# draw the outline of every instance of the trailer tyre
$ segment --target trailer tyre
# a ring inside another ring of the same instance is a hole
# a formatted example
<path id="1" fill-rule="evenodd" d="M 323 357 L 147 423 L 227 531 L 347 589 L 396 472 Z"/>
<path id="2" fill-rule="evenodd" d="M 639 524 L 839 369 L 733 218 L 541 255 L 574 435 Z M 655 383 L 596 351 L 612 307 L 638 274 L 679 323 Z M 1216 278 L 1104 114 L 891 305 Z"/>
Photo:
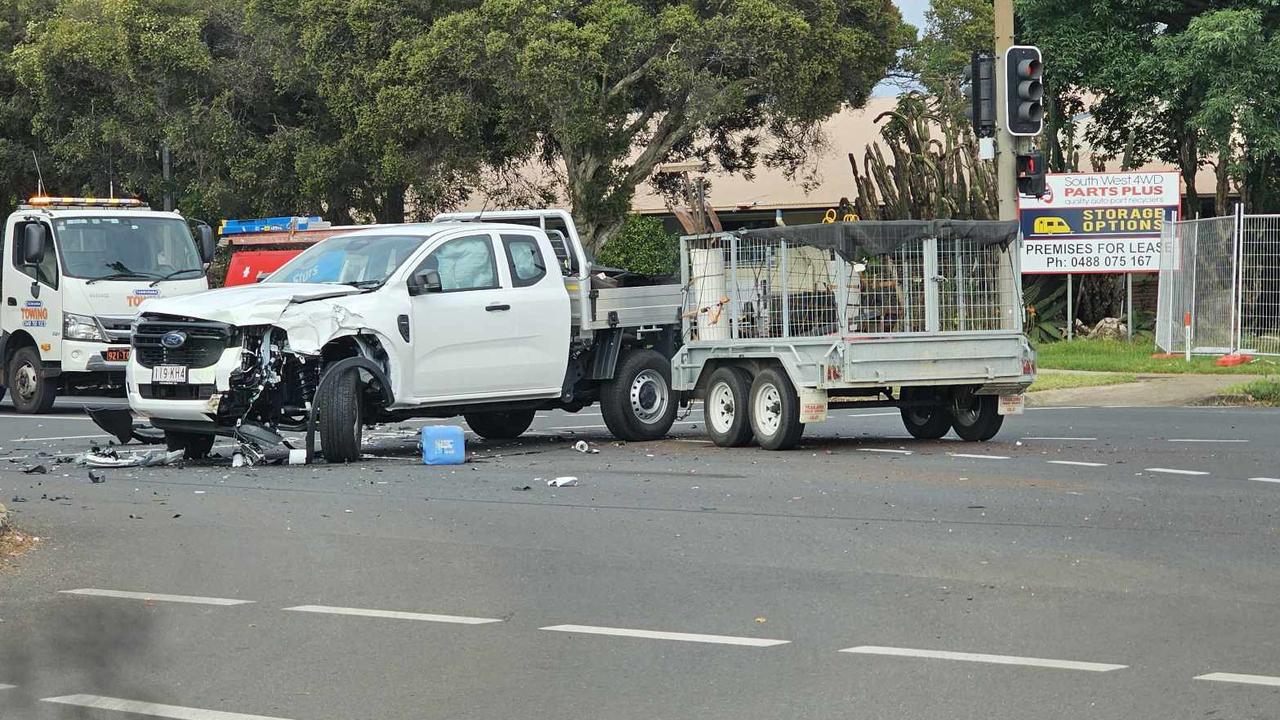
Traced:
<path id="1" fill-rule="evenodd" d="M 724 366 L 715 370 L 709 378 L 704 406 L 704 421 L 708 435 L 715 444 L 721 447 L 739 447 L 749 444 L 753 437 L 749 411 L 752 380 L 750 374 L 740 367 Z"/>
<path id="2" fill-rule="evenodd" d="M 52 407 L 57 394 L 56 380 L 45 377 L 42 372 L 42 365 L 37 348 L 30 346 L 19 348 L 14 354 L 8 369 L 8 386 L 12 393 L 12 399 L 17 412 L 27 414 L 47 413 Z"/>
<path id="3" fill-rule="evenodd" d="M 464 414 L 464 418 L 469 426 L 475 433 L 484 438 L 494 440 L 509 440 L 517 438 L 529 429 L 535 417 L 535 410 L 517 410 L 506 412 L 481 412 Z"/>
<path id="4" fill-rule="evenodd" d="M 750 393 L 750 422 L 755 439 L 762 448 L 769 450 L 789 450 L 795 448 L 799 443 L 805 425 L 800 422 L 800 402 L 794 387 L 783 371 L 776 368 L 771 368 L 760 373 L 753 382 Z"/>
<path id="5" fill-rule="evenodd" d="M 906 401 L 919 401 L 936 399 L 938 404 L 932 407 L 900 407 L 903 423 L 909 434 L 918 439 L 927 440 L 936 440 L 942 438 L 952 428 L 952 416 L 949 408 L 943 399 L 938 397 L 936 391 L 930 388 L 919 388 L 903 387 L 900 393 L 900 399 Z"/>
<path id="6" fill-rule="evenodd" d="M 165 431 L 164 436 L 167 449 L 171 452 L 179 450 L 183 451 L 185 459 L 194 460 L 199 460 L 207 458 L 211 451 L 217 436 L 210 434 L 193 433 L 176 431 Z"/>
<path id="7" fill-rule="evenodd" d="M 953 426 L 956 434 L 966 441 L 988 441 L 1000 431 L 1004 417 L 998 413 L 998 397 L 993 395 L 974 395 L 971 389 L 957 390 L 953 396 L 951 413 L 953 417 Z"/>
<path id="8" fill-rule="evenodd" d="M 654 350 L 636 350 L 628 353 L 621 359 L 614 378 L 602 385 L 600 397 L 602 415 L 606 425 L 614 436 L 625 441 L 646 441 L 659 439 L 667 435 L 674 421 L 677 408 L 671 386 L 670 363 L 664 356 Z"/>
<path id="9" fill-rule="evenodd" d="M 316 398 L 322 454 L 328 463 L 345 463 L 357 461 L 361 455 L 363 423 L 361 402 L 362 390 L 358 368 L 342 369 L 339 376 L 322 382 Z"/>

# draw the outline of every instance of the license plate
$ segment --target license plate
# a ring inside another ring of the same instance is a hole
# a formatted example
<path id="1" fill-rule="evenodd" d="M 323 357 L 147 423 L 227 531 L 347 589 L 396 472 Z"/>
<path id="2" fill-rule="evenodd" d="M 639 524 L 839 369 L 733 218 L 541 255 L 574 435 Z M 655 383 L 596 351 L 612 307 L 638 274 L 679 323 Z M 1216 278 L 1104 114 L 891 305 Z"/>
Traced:
<path id="1" fill-rule="evenodd" d="M 129 360 L 130 356 L 130 348 L 110 348 L 102 352 L 106 361 L 117 362 L 125 362 Z"/>
<path id="2" fill-rule="evenodd" d="M 1008 395 L 1004 396 L 999 396 L 998 411 L 998 415 L 1018 415 L 1023 413 L 1025 405 L 1025 395 Z"/>
<path id="3" fill-rule="evenodd" d="M 164 365 L 158 365 L 153 368 L 152 373 L 152 382 L 164 384 L 181 384 L 187 382 L 187 372 L 188 368 L 186 366 Z"/>

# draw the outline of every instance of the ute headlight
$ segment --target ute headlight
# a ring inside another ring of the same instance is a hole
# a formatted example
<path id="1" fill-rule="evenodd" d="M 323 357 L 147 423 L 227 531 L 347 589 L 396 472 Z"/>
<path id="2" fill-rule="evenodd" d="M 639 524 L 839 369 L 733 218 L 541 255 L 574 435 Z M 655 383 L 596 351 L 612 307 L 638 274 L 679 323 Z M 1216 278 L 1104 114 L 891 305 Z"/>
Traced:
<path id="1" fill-rule="evenodd" d="M 94 341 L 107 342 L 107 337 L 94 317 L 72 313 L 63 313 L 63 338 L 69 340 Z"/>

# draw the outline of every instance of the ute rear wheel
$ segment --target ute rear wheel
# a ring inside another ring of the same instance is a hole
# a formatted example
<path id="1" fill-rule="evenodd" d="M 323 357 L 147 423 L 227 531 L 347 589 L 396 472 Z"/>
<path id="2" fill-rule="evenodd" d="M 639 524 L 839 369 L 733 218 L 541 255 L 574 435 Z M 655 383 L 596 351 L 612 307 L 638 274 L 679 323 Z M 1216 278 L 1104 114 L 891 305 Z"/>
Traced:
<path id="1" fill-rule="evenodd" d="M 900 393 L 900 400 L 911 402 L 927 402 L 932 401 L 936 404 L 925 406 L 910 406 L 900 408 L 903 423 L 910 435 L 918 439 L 933 440 L 942 438 L 952 428 L 952 418 L 951 413 L 943 398 L 938 397 L 937 392 L 931 388 L 921 388 L 903 387 Z"/>
<path id="2" fill-rule="evenodd" d="M 974 395 L 971 388 L 957 389 L 952 398 L 951 414 L 953 427 L 957 435 L 967 441 L 987 441 L 994 437 L 1002 427 L 1003 417 L 998 411 L 998 397 L 993 395 Z"/>
<path id="3" fill-rule="evenodd" d="M 600 397 L 602 415 L 606 425 L 614 436 L 625 441 L 646 441 L 659 439 L 666 436 L 674 422 L 677 407 L 674 394 L 671 388 L 670 362 L 658 352 L 646 349 L 631 351 L 622 358 L 613 379 L 603 384 Z"/>
<path id="4" fill-rule="evenodd" d="M 776 368 L 771 368 L 758 374 L 752 384 L 750 394 L 750 417 L 752 430 L 756 440 L 761 447 L 768 450 L 788 450 L 796 448 L 805 427 L 800 421 L 800 402 L 794 387 L 784 372 Z"/>
<path id="5" fill-rule="evenodd" d="M 724 366 L 715 370 L 709 378 L 704 405 L 704 420 L 708 435 L 715 444 L 721 447 L 737 447 L 746 445 L 751 442 L 753 436 L 749 410 L 752 379 L 748 372 L 740 368 L 729 366 Z"/>
<path id="6" fill-rule="evenodd" d="M 322 380 L 316 398 L 322 454 L 328 463 L 346 463 L 358 461 L 361 455 L 363 422 L 362 413 L 362 387 L 358 368 L 339 369 L 339 376 Z"/>
<path id="7" fill-rule="evenodd" d="M 8 386 L 12 393 L 12 399 L 17 412 L 27 414 L 36 414 L 48 412 L 52 407 L 57 394 L 56 380 L 44 376 L 39 352 L 32 345 L 18 349 L 13 355 L 8 370 Z"/>
<path id="8" fill-rule="evenodd" d="M 181 450 L 185 459 L 196 460 L 205 459 L 211 452 L 216 436 L 209 434 L 205 434 L 175 431 L 165 431 L 164 436 L 167 449 L 171 452 Z"/>
<path id="9" fill-rule="evenodd" d="M 535 410 L 517 410 L 504 412 L 481 412 L 464 414 L 464 418 L 471 429 L 478 435 L 484 438 L 494 440 L 508 440 L 517 438 L 529 429 L 535 417 Z"/>

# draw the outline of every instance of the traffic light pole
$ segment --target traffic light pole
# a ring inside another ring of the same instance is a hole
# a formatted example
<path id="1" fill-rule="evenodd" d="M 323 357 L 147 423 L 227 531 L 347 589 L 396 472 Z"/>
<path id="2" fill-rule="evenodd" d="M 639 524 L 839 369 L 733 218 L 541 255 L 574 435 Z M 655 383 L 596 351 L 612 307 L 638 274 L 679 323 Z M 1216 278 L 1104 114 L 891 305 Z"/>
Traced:
<path id="1" fill-rule="evenodd" d="M 997 183 L 1000 220 L 1013 220 L 1017 218 L 1018 197 L 1016 175 L 1016 157 L 1018 138 L 1009 133 L 1008 102 L 1007 73 L 1003 71 L 1003 60 L 1007 51 L 1014 43 L 1014 17 L 1013 0 L 994 0 L 994 34 L 997 69 L 995 73 L 997 126 L 996 136 L 997 150 Z"/>

